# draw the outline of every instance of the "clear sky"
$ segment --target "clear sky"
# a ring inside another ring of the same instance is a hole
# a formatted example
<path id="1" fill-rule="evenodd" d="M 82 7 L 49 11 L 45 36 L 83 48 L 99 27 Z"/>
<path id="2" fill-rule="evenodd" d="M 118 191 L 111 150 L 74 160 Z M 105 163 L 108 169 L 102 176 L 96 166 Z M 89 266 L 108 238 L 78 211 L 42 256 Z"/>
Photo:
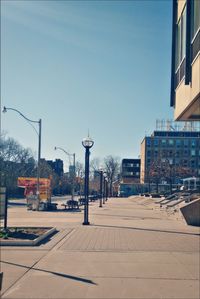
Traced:
<path id="1" fill-rule="evenodd" d="M 171 0 L 139 1 L 16 1 L 2 0 L 1 5 L 1 105 L 18 109 L 29 118 L 35 120 L 42 119 L 42 157 L 49 159 L 60 158 L 64 160 L 68 158 L 62 152 L 54 151 L 55 146 L 62 147 L 71 153 L 75 152 L 78 160 L 84 161 L 84 150 L 81 144 L 82 139 L 88 135 L 88 129 L 95 143 L 91 151 L 91 158 L 98 157 L 102 158 L 110 154 L 124 158 L 137 158 L 140 153 L 140 144 L 145 135 L 151 133 L 155 127 L 156 119 L 173 119 L 173 109 L 169 108 L 171 55 L 171 30 L 172 8 Z M 14 112 L 10 111 L 5 114 L 1 114 L 2 122 L 2 130 L 7 132 L 7 136 L 15 138 L 25 147 L 31 147 L 37 154 L 37 135 L 25 120 Z"/>

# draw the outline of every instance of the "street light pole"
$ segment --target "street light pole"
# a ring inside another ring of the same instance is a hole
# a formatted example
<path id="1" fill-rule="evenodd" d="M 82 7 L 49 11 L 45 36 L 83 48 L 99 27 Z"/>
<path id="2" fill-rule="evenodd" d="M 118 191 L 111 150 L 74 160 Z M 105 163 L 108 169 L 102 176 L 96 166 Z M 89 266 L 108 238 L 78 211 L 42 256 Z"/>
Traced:
<path id="1" fill-rule="evenodd" d="M 39 209 L 40 193 L 39 187 L 40 171 L 40 167 L 41 151 L 41 129 L 42 121 L 40 118 L 38 122 L 39 126 L 39 131 L 38 138 L 39 136 L 38 145 L 38 158 L 37 173 L 37 195 L 38 205 L 37 209 Z"/>
<path id="2" fill-rule="evenodd" d="M 104 172 L 103 175 L 103 204 L 105 204 L 106 196 L 106 172 Z"/>
<path id="3" fill-rule="evenodd" d="M 106 177 L 106 202 L 108 199 L 108 179 Z"/>
<path id="4" fill-rule="evenodd" d="M 100 198 L 99 207 L 102 207 L 102 203 L 103 191 L 103 171 L 101 170 L 99 171 L 100 175 Z"/>
<path id="5" fill-rule="evenodd" d="M 87 138 L 83 139 L 82 144 L 85 148 L 85 173 L 84 190 L 85 199 L 84 202 L 84 222 L 81 224 L 85 225 L 89 225 L 89 206 L 88 202 L 89 190 L 89 162 L 90 148 L 93 146 L 94 142 L 89 136 Z"/>
<path id="6" fill-rule="evenodd" d="M 72 193 L 72 201 L 74 198 L 74 193 L 75 179 L 76 175 L 75 164 L 75 152 L 73 155 L 73 178 Z"/>
<path id="7" fill-rule="evenodd" d="M 72 200 L 74 200 L 74 192 L 75 178 L 76 174 L 75 161 L 75 153 L 71 154 L 64 150 L 63 148 L 59 147 L 54 147 L 55 151 L 56 150 L 58 149 L 62 151 L 69 156 L 73 156 L 73 170 L 72 185 L 72 189 L 71 193 L 72 197 Z"/>
<path id="8" fill-rule="evenodd" d="M 35 131 L 38 136 L 38 153 L 37 170 L 37 187 L 36 191 L 37 199 L 37 210 L 39 210 L 40 196 L 39 184 L 40 176 L 40 169 L 41 151 L 41 131 L 42 121 L 40 118 L 39 121 L 32 120 L 28 118 L 18 110 L 13 108 L 8 108 L 4 106 L 3 109 L 3 113 L 6 113 L 8 109 L 16 112 L 26 120 L 32 127 Z M 37 131 L 33 125 L 30 123 L 38 123 L 39 127 L 39 131 Z"/>

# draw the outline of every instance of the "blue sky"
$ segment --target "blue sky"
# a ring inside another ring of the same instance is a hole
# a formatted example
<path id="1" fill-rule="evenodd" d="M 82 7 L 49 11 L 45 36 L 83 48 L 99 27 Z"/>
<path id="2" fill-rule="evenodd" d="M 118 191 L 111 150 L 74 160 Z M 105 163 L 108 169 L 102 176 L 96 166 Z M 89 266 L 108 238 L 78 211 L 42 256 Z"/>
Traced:
<path id="1" fill-rule="evenodd" d="M 171 47 L 171 24 L 172 4 L 170 0 L 140 1 L 9 1 L 1 1 L 1 105 L 18 109 L 28 117 L 34 120 L 42 119 L 42 157 L 49 159 L 59 158 L 67 160 L 63 152 L 54 152 L 54 146 L 62 147 L 71 153 L 75 152 L 78 160 L 84 161 L 84 150 L 81 144 L 82 139 L 87 136 L 88 128 L 95 143 L 92 152 L 91 158 L 98 157 L 103 158 L 110 154 L 124 158 L 137 158 L 140 153 L 140 144 L 145 135 L 151 133 L 155 127 L 156 119 L 173 119 L 173 111 L 169 106 L 170 83 Z M 30 147 L 37 153 L 37 136 L 32 128 L 16 113 L 10 111 L 5 114 L 1 114 L 2 122 L 2 130 L 7 132 L 7 136 L 13 137 L 26 147 Z"/>

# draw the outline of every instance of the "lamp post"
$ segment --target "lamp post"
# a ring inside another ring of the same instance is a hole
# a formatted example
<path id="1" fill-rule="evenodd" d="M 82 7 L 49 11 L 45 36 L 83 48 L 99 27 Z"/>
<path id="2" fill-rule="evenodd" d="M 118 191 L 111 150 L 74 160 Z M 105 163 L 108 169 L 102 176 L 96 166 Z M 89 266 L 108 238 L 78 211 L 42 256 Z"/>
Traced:
<path id="1" fill-rule="evenodd" d="M 103 175 L 103 204 L 105 204 L 105 200 L 107 200 L 107 194 L 106 196 L 107 190 L 107 183 L 106 179 L 107 181 L 106 172 L 104 172 Z"/>
<path id="2" fill-rule="evenodd" d="M 108 199 L 108 178 L 106 176 L 106 202 Z"/>
<path id="3" fill-rule="evenodd" d="M 83 139 L 82 144 L 84 146 L 85 150 L 85 173 L 84 190 L 84 194 L 85 198 L 84 203 L 84 222 L 81 224 L 85 225 L 90 225 L 88 217 L 89 212 L 88 205 L 89 187 L 89 162 L 90 148 L 93 146 L 94 142 L 88 135 L 88 137 Z"/>
<path id="4" fill-rule="evenodd" d="M 53 149 L 57 150 L 58 149 L 62 151 L 69 156 L 73 156 L 73 171 L 72 186 L 72 190 L 71 194 L 72 192 L 71 196 L 72 194 L 72 200 L 74 200 L 74 190 L 75 178 L 76 174 L 75 161 L 75 153 L 71 154 L 64 150 L 64 149 L 60 147 L 56 147 Z"/>
<path id="5" fill-rule="evenodd" d="M 41 129 L 42 121 L 40 118 L 39 121 L 32 120 L 23 115 L 19 110 L 12 108 L 8 108 L 4 106 L 3 111 L 5 113 L 9 110 L 15 111 L 16 112 L 26 120 L 33 128 L 37 134 L 38 136 L 38 153 L 37 170 L 37 189 L 36 193 L 37 197 L 37 210 L 39 209 L 40 197 L 39 183 L 40 175 L 40 168 L 41 150 Z M 38 123 L 39 127 L 39 128 L 38 132 L 33 125 L 31 124 L 34 123 Z"/>
<path id="6" fill-rule="evenodd" d="M 100 178 L 100 196 L 99 207 L 102 207 L 103 197 L 103 170 L 99 170 Z"/>

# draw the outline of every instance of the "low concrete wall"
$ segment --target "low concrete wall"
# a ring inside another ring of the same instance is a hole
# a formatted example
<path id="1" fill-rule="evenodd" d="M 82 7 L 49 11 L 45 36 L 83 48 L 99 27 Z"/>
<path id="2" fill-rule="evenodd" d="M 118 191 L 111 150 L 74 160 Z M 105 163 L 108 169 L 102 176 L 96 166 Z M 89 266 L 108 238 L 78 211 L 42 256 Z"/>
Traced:
<path id="1" fill-rule="evenodd" d="M 180 208 L 181 211 L 188 225 L 200 226 L 200 198 L 197 199 L 185 205 L 184 207 Z"/>

